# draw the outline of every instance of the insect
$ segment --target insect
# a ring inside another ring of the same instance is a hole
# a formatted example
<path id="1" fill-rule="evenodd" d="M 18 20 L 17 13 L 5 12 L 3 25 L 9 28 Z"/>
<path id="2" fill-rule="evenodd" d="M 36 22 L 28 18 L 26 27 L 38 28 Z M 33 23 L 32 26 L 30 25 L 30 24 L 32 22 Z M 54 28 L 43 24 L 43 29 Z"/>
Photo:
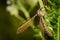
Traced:
<path id="1" fill-rule="evenodd" d="M 48 36 L 52 37 L 52 32 L 51 31 L 47 26 L 45 22 L 43 16 L 44 18 L 44 14 L 41 10 L 40 8 L 38 11 L 38 15 L 40 18 L 40 22 L 39 22 L 42 35 L 44 35 L 46 32 L 48 35 Z"/>
<path id="2" fill-rule="evenodd" d="M 32 21 L 32 19 L 33 21 L 35 17 L 38 16 L 40 17 L 40 22 L 39 20 L 40 28 L 42 35 L 44 35 L 45 31 L 48 35 L 48 36 L 52 37 L 52 33 L 48 27 L 47 26 L 45 22 L 43 16 L 44 18 L 44 15 L 42 11 L 41 10 L 40 8 L 37 12 L 37 14 L 36 14 L 30 19 L 17 29 L 17 34 L 21 33 L 28 28 Z"/>

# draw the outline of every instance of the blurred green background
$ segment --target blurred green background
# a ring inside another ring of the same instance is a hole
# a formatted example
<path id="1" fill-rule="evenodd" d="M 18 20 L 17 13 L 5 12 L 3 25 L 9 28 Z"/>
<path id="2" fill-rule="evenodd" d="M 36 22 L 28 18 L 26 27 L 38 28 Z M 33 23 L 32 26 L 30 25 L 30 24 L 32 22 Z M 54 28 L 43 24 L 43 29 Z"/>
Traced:
<path id="1" fill-rule="evenodd" d="M 50 37 L 46 37 L 46 38 L 42 36 L 39 32 L 40 32 L 39 25 L 38 21 L 39 23 L 39 17 L 38 16 L 34 19 L 30 25 L 30 27 L 21 34 L 17 35 L 16 32 L 18 27 L 22 25 L 25 21 L 32 17 L 36 14 L 36 12 L 39 8 L 40 7 L 39 4 L 38 0 L 0 0 L 0 40 L 59 40 L 60 36 L 59 34 L 60 30 L 59 27 L 60 29 L 60 24 L 59 26 L 60 22 L 60 0 L 43 0 L 44 6 L 45 4 L 45 9 L 47 13 L 45 17 L 44 18 L 49 29 L 51 29 L 52 33 L 53 33 L 53 37 L 49 38 Z M 43 39 L 44 38 L 46 39 Z"/>

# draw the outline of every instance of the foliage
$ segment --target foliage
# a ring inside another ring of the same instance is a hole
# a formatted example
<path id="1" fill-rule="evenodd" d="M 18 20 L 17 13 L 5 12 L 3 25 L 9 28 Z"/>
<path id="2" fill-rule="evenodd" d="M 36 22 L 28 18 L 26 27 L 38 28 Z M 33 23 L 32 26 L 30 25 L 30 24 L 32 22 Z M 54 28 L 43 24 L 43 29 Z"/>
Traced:
<path id="1" fill-rule="evenodd" d="M 8 16 L 9 20 L 13 26 L 11 27 L 10 30 L 14 33 L 8 32 L 8 35 L 11 35 L 11 38 L 12 40 L 14 39 L 14 40 L 57 40 L 58 39 L 59 40 L 59 37 L 60 35 L 59 35 L 59 31 L 60 29 L 59 28 L 60 28 L 59 24 L 60 24 L 60 20 L 59 19 L 60 19 L 60 0 L 43 0 L 44 1 L 44 3 L 47 3 L 47 4 L 44 4 L 45 10 L 46 11 L 46 15 L 44 16 L 44 19 L 49 29 L 52 31 L 53 34 L 53 37 L 50 38 L 45 36 L 45 37 L 41 35 L 40 28 L 39 28 L 39 23 L 38 23 L 39 22 L 39 17 L 37 16 L 31 23 L 28 29 L 25 30 L 23 33 L 18 35 L 16 34 L 16 29 L 22 25 L 23 23 L 28 22 L 26 20 L 30 19 L 32 17 L 35 15 L 40 6 L 41 7 L 41 5 L 40 5 L 41 3 L 40 4 L 38 0 L 7 0 L 7 4 L 10 5 L 6 7 L 8 13 L 9 12 Z M 14 38 L 14 36 L 17 38 Z M 13 29 L 13 31 L 11 29 Z M 12 27 L 14 27 L 12 28 Z M 13 35 L 13 34 L 15 34 Z M 41 0 L 40 1 L 41 1 Z M 28 25 L 28 24 L 27 24 Z M 14 31 L 14 32 L 13 31 Z M 46 38 L 45 38 L 46 37 Z M 12 39 L 13 38 L 13 39 Z"/>

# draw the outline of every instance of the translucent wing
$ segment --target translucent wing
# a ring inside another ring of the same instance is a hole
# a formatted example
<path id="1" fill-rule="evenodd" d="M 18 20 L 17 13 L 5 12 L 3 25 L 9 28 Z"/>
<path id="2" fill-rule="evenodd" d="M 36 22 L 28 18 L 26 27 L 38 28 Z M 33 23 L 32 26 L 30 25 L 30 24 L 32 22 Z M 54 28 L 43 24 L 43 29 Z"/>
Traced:
<path id="1" fill-rule="evenodd" d="M 36 13 L 34 16 L 22 25 L 23 26 L 18 27 L 17 32 L 17 34 L 21 33 L 28 28 L 32 21 L 37 15 Z"/>
<path id="2" fill-rule="evenodd" d="M 42 35 L 44 35 L 45 31 L 48 35 L 48 36 L 52 37 L 52 32 L 51 31 L 47 26 L 43 18 L 44 15 L 42 11 L 40 10 L 38 10 L 38 15 L 40 18 L 40 27 Z"/>

